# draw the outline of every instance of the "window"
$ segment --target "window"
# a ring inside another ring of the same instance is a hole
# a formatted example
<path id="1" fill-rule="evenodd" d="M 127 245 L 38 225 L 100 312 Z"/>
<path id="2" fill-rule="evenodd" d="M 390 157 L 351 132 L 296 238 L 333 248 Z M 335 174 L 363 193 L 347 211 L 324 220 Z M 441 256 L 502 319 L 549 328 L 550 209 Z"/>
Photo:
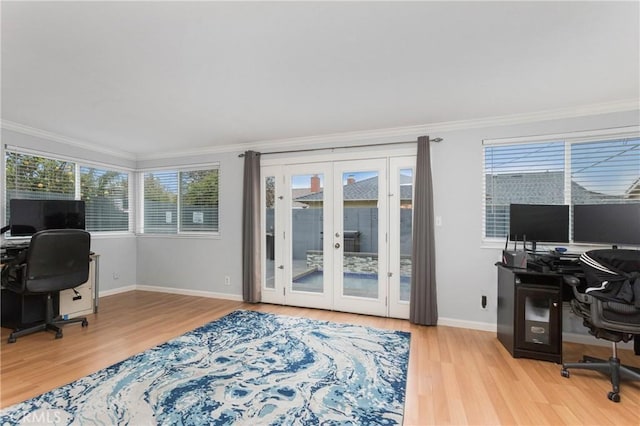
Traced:
<path id="1" fill-rule="evenodd" d="M 580 143 L 571 145 L 571 179 L 572 185 L 571 204 L 594 204 L 640 202 L 640 138 L 633 139 L 622 139 L 599 142 Z"/>
<path id="2" fill-rule="evenodd" d="M 219 229 L 218 180 L 219 175 L 217 167 L 207 169 L 172 171 L 153 171 L 143 173 L 143 233 L 175 234 L 180 233 L 217 233 Z"/>
<path id="3" fill-rule="evenodd" d="M 128 173 L 117 171 L 80 166 L 81 199 L 85 201 L 86 227 L 90 231 L 129 231 Z"/>
<path id="4" fill-rule="evenodd" d="M 85 201 L 86 227 L 88 231 L 97 232 L 129 231 L 129 190 L 128 186 L 129 172 L 81 165 L 73 161 L 58 159 L 6 149 L 5 153 L 6 199 L 6 223 L 10 222 L 9 211 L 10 200 L 15 198 L 30 199 L 80 199 Z"/>
<path id="5" fill-rule="evenodd" d="M 484 204 L 483 237 L 505 239 L 509 228 L 509 207 L 510 203 L 535 204 L 589 204 L 640 203 L 640 137 L 636 134 L 621 136 L 587 137 L 583 134 L 545 141 L 520 141 L 512 143 L 501 141 L 485 141 L 484 154 Z"/>

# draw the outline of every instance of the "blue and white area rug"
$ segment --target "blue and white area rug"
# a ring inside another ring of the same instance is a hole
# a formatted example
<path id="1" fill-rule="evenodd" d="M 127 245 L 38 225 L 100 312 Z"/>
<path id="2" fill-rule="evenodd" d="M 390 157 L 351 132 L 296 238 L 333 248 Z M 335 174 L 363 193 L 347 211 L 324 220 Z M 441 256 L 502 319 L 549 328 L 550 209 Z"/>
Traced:
<path id="1" fill-rule="evenodd" d="M 410 339 L 409 332 L 392 331 L 249 311 L 235 311 L 227 316 L 74 382 L 0 411 L 0 424 L 155 425 L 299 424 L 339 424 L 354 425 L 402 424 Z"/>

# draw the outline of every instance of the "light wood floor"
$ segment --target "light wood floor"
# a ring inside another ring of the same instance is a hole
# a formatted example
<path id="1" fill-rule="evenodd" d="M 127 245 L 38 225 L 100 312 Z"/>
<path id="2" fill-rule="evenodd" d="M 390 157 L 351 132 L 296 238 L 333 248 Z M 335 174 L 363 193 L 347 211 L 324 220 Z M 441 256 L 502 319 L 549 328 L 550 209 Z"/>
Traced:
<path id="1" fill-rule="evenodd" d="M 82 377 L 222 316 L 238 308 L 407 331 L 412 332 L 405 411 L 405 425 L 449 424 L 494 425 L 554 425 L 573 424 L 596 425 L 640 425 L 640 383 L 623 382 L 620 403 L 613 403 L 605 397 L 610 388 L 608 380 L 596 372 L 574 370 L 569 379 L 561 377 L 559 364 L 525 359 L 513 359 L 498 341 L 493 333 L 441 326 L 429 327 L 411 325 L 407 321 L 308 309 L 270 305 L 249 305 L 234 301 L 137 291 L 100 298 L 100 313 L 88 316 L 89 327 L 83 329 L 77 324 L 65 326 L 63 339 L 55 340 L 53 333 L 42 332 L 20 338 L 13 345 L 6 342 L 10 330 L 3 328 L 1 334 L 0 407 L 11 405 Z M 583 353 L 606 358 L 610 355 L 610 347 L 592 346 L 564 343 L 564 360 L 578 360 Z M 623 363 L 640 367 L 640 358 L 627 350 L 620 350 Z"/>

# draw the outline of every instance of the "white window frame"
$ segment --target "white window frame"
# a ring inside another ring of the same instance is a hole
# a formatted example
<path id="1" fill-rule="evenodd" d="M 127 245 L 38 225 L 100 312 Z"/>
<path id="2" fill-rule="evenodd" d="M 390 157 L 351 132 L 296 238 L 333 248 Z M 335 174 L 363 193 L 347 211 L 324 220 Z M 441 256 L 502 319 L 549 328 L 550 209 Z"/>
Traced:
<path id="1" fill-rule="evenodd" d="M 127 231 L 90 231 L 92 235 L 105 236 L 112 236 L 133 234 L 135 227 L 133 207 L 135 203 L 134 197 L 135 193 L 134 182 L 134 170 L 129 168 L 115 165 L 87 160 L 78 157 L 66 156 L 48 152 L 9 145 L 5 145 L 2 151 L 2 170 L 0 176 L 2 180 L 3 189 L 1 194 L 2 200 L 2 223 L 7 224 L 6 212 L 6 208 L 8 201 L 6 195 L 6 156 L 7 152 L 17 153 L 23 155 L 36 156 L 58 161 L 68 161 L 74 163 L 75 185 L 75 189 L 74 200 L 81 200 L 81 190 L 80 167 L 84 166 L 109 170 L 127 174 L 128 178 L 128 194 L 127 194 L 129 206 L 128 217 L 128 227 Z"/>
<path id="2" fill-rule="evenodd" d="M 185 166 L 167 166 L 138 169 L 136 173 L 137 200 L 136 209 L 136 235 L 142 237 L 182 238 L 186 237 L 191 238 L 219 238 L 221 234 L 220 205 L 220 192 L 221 170 L 219 162 L 211 162 L 212 163 L 193 164 Z M 177 206 L 177 229 L 176 233 L 165 233 L 145 232 L 144 213 L 144 177 L 145 173 L 161 172 L 177 172 L 179 177 L 181 172 L 209 170 L 218 170 L 218 231 L 181 231 L 179 226 L 180 220 L 180 196 L 178 193 Z"/>
<path id="3" fill-rule="evenodd" d="M 491 247 L 503 246 L 505 242 L 505 238 L 486 237 L 486 213 L 487 209 L 486 200 L 487 193 L 486 188 L 486 174 L 485 147 L 501 145 L 512 145 L 555 142 L 564 142 L 565 146 L 564 171 L 570 171 L 564 175 L 564 203 L 571 206 L 571 145 L 578 143 L 624 139 L 622 138 L 640 138 L 640 126 L 629 126 L 626 127 L 603 129 L 565 133 L 495 139 L 483 139 L 481 178 L 482 190 L 481 238 L 482 244 Z M 570 244 L 578 244 L 571 241 Z"/>

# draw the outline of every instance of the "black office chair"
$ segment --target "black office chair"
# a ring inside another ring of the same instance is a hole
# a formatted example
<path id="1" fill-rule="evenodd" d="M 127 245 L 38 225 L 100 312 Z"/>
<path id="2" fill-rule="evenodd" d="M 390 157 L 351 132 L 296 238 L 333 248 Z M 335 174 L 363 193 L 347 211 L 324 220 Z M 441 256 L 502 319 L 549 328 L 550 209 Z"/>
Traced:
<path id="1" fill-rule="evenodd" d="M 633 339 L 640 339 L 640 250 L 594 250 L 583 254 L 580 258 L 586 281 L 586 288 L 576 276 L 566 276 L 565 281 L 573 287 L 575 298 L 571 302 L 572 311 L 583 319 L 584 325 L 589 328 L 589 333 L 598 338 L 605 339 L 612 342 L 612 355 L 608 361 L 586 356 L 579 363 L 563 363 L 561 374 L 565 377 L 569 377 L 569 369 L 582 369 L 593 370 L 609 375 L 612 385 L 612 391 L 608 393 L 608 398 L 615 402 L 620 402 L 620 379 L 640 381 L 640 369 L 622 365 L 617 354 L 617 342 L 627 342 Z"/>
<path id="2" fill-rule="evenodd" d="M 54 316 L 53 300 L 56 294 L 63 290 L 74 288 L 86 282 L 89 276 L 90 248 L 90 234 L 82 230 L 66 229 L 38 231 L 32 237 L 29 247 L 15 259 L 4 267 L 2 271 L 2 283 L 3 287 L 23 297 L 31 295 L 41 295 L 46 298 L 46 308 L 45 321 L 22 328 L 22 323 L 11 333 L 8 339 L 8 343 L 14 343 L 18 337 L 44 330 L 52 330 L 56 332 L 55 338 L 62 338 L 62 330 L 58 325 L 73 323 L 81 323 L 83 328 L 87 326 L 88 322 L 86 318 L 63 319 Z"/>

